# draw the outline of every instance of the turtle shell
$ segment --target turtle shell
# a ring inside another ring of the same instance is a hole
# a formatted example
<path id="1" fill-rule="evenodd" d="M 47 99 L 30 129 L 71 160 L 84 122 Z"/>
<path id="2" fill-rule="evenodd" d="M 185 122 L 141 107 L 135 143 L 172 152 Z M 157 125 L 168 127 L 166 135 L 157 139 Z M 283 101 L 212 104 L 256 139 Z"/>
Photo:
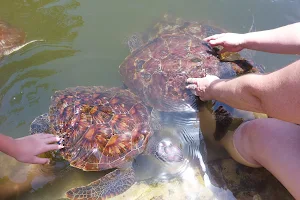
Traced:
<path id="1" fill-rule="evenodd" d="M 25 40 L 25 33 L 19 29 L 16 28 L 3 21 L 0 20 L 0 58 L 10 53 L 10 51 L 14 49 L 14 48 L 23 44 L 24 44 Z"/>
<path id="2" fill-rule="evenodd" d="M 211 48 L 209 44 L 203 41 L 204 38 L 211 34 L 220 32 L 221 30 L 208 25 L 202 25 L 196 22 L 184 22 L 179 26 L 162 24 L 157 28 L 158 32 L 156 37 L 134 51 L 125 60 L 120 66 L 120 74 L 122 75 L 124 83 L 136 94 L 141 97 L 144 102 L 158 110 L 163 111 L 194 111 L 196 99 L 186 88 L 186 79 L 192 77 L 203 77 L 207 74 L 215 75 L 224 78 L 228 78 L 247 73 L 260 71 L 260 68 L 256 66 L 253 62 L 246 60 L 239 56 L 240 60 L 224 59 L 219 56 L 216 49 Z"/>
<path id="3" fill-rule="evenodd" d="M 60 152 L 64 159 L 68 160 L 72 166 L 88 171 L 96 171 L 119 167 L 133 158 L 137 155 L 143 152 L 152 133 L 150 125 L 150 116 L 147 109 L 142 103 L 138 97 L 129 91 L 116 88 L 107 88 L 99 86 L 92 87 L 75 87 L 55 92 L 51 99 L 51 104 L 49 109 L 50 129 L 52 133 L 64 138 L 64 148 Z"/>

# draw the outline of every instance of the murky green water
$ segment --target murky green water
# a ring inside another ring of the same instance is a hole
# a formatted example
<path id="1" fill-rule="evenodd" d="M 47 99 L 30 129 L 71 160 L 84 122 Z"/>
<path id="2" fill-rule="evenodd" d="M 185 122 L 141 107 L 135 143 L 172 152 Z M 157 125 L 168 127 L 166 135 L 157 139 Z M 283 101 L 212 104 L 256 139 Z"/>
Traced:
<path id="1" fill-rule="evenodd" d="M 185 1 L 173 0 L 160 1 L 156 0 L 150 1 L 127 0 L 123 1 L 101 1 L 97 0 L 83 1 L 75 1 L 71 0 L 59 1 L 46 0 L 42 1 L 16 1 L 2 0 L 0 8 L 0 18 L 24 30 L 27 35 L 27 40 L 42 39 L 46 41 L 32 44 L 17 52 L 1 61 L 0 70 L 0 132 L 15 137 L 27 136 L 30 123 L 37 116 L 47 111 L 51 96 L 55 90 L 78 85 L 90 85 L 121 86 L 121 82 L 118 67 L 129 53 L 124 41 L 132 34 L 138 32 L 143 32 L 157 21 L 166 13 L 189 20 L 209 22 L 233 32 L 248 32 L 254 20 L 254 30 L 262 30 L 272 28 L 299 21 L 300 17 L 300 1 L 264 0 L 241 1 L 237 0 L 198 1 L 192 0 Z M 37 174 L 38 169 L 32 166 L 18 163 L 1 154 L 0 184 L 2 199 L 8 196 L 12 199 L 59 199 L 67 189 L 96 179 L 103 173 L 86 173 L 79 170 L 65 170 L 63 175 L 57 178 L 49 173 Z M 274 71 L 296 59 L 296 56 L 286 56 L 263 53 L 255 53 L 255 61 L 266 66 L 266 71 Z"/>

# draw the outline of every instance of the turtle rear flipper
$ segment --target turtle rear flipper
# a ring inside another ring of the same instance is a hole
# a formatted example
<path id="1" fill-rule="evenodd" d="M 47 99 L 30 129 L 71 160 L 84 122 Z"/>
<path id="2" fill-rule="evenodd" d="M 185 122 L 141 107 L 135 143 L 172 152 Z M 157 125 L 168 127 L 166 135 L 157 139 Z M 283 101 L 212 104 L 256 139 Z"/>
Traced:
<path id="1" fill-rule="evenodd" d="M 223 106 L 220 106 L 214 111 L 216 123 L 216 129 L 214 135 L 215 140 L 218 141 L 219 141 L 224 137 L 233 121 L 231 114 L 225 109 L 224 110 Z"/>
<path id="2" fill-rule="evenodd" d="M 135 174 L 132 167 L 128 169 L 123 170 L 121 169 L 117 169 L 113 171 L 99 179 L 85 186 L 74 188 L 68 191 L 67 190 L 66 196 L 71 199 L 81 200 L 88 199 L 94 200 L 95 199 L 101 200 L 104 199 L 121 194 L 122 193 L 129 189 L 135 182 Z"/>

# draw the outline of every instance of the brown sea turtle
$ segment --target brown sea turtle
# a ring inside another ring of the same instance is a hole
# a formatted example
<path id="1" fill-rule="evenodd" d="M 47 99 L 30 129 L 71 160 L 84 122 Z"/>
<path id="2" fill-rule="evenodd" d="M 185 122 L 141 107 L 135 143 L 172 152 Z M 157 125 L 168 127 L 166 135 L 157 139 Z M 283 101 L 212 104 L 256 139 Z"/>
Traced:
<path id="1" fill-rule="evenodd" d="M 25 43 L 25 32 L 20 29 L 14 27 L 7 23 L 7 22 L 0 20 L 0 59 L 22 48 L 27 45 L 37 41 L 42 41 L 40 40 L 33 40 Z"/>
<path id="2" fill-rule="evenodd" d="M 99 171 L 109 169 L 118 168 L 108 174 L 86 186 L 71 189 L 67 192 L 67 196 L 72 199 L 103 199 L 120 194 L 132 186 L 135 182 L 135 173 L 131 164 L 133 159 L 140 154 L 152 155 L 158 160 L 169 163 L 174 162 L 181 162 L 183 159 L 181 148 L 163 139 L 159 139 L 154 133 L 157 128 L 156 118 L 151 115 L 149 111 L 140 99 L 130 91 L 118 88 L 107 88 L 100 86 L 89 87 L 76 87 L 58 91 L 52 96 L 48 114 L 44 114 L 36 118 L 32 123 L 30 129 L 31 134 L 42 132 L 47 132 L 64 138 L 63 143 L 65 148 L 59 151 L 60 155 L 69 162 L 71 166 L 87 171 Z"/>
<path id="3" fill-rule="evenodd" d="M 154 31 L 150 31 L 150 36 L 142 37 L 135 35 L 130 39 L 128 43 L 131 53 L 120 66 L 120 73 L 126 86 L 141 98 L 148 105 L 162 111 L 194 111 L 196 99 L 185 87 L 187 77 L 203 77 L 207 74 L 216 75 L 223 78 L 235 77 L 242 74 L 258 72 L 262 69 L 249 60 L 245 59 L 237 53 L 233 53 L 228 55 L 218 55 L 216 48 L 211 48 L 209 44 L 203 41 L 204 38 L 215 33 L 223 32 L 223 30 L 209 25 L 179 20 L 172 21 L 166 19 L 155 26 Z"/>
<path id="4" fill-rule="evenodd" d="M 219 55 L 216 48 L 212 48 L 209 44 L 203 41 L 204 38 L 213 34 L 224 32 L 224 30 L 220 28 L 206 24 L 190 21 L 185 21 L 181 19 L 174 19 L 166 16 L 162 21 L 156 24 L 152 30 L 145 36 L 134 35 L 128 42 L 131 53 L 119 67 L 125 85 L 136 94 L 148 105 L 158 110 L 168 112 L 179 112 L 184 111 L 191 112 L 202 109 L 204 105 L 214 114 L 216 125 L 216 130 L 214 134 L 215 140 L 220 140 L 226 133 L 232 124 L 236 125 L 244 121 L 255 119 L 256 115 L 251 112 L 241 111 L 219 102 L 214 101 L 204 104 L 202 104 L 198 98 L 186 89 L 186 79 L 190 77 L 203 77 L 207 74 L 216 75 L 221 78 L 233 78 L 248 73 L 258 73 L 263 72 L 263 67 L 248 59 L 249 55 L 245 52 L 241 55 L 238 53 L 227 53 Z"/>

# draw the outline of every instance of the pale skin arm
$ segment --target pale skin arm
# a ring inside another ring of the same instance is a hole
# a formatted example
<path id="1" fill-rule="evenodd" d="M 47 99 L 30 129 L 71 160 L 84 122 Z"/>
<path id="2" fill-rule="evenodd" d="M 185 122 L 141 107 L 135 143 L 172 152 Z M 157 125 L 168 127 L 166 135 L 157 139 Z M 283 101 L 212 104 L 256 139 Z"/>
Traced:
<path id="1" fill-rule="evenodd" d="M 266 113 L 268 116 L 294 123 L 300 124 L 300 60 L 299 60 L 287 66 L 269 74 L 262 75 L 256 74 L 250 74 L 232 79 L 219 79 L 218 77 L 209 75 L 204 78 L 190 78 L 186 81 L 189 85 L 186 87 L 193 90 L 195 94 L 199 96 L 201 100 L 217 100 L 225 103 L 233 107 L 250 111 Z"/>
<path id="2" fill-rule="evenodd" d="M 272 73 L 264 75 L 252 74 L 246 75 L 230 80 L 222 80 L 215 76 L 208 75 L 204 78 L 189 79 L 186 81 L 190 84 L 186 87 L 191 89 L 203 100 L 215 99 L 226 103 L 234 107 L 246 110 L 265 113 L 270 116 L 282 120 L 270 119 L 262 119 L 250 121 L 248 125 L 245 123 L 241 125 L 242 129 L 235 133 L 236 137 L 235 144 L 240 153 L 243 152 L 244 157 L 250 156 L 277 177 L 296 199 L 300 199 L 300 194 L 298 188 L 299 178 L 294 174 L 298 174 L 299 158 L 298 160 L 299 148 L 299 126 L 291 123 L 300 124 L 300 92 L 300 59 L 290 65 Z M 224 47 L 221 52 L 231 51 L 236 52 L 245 48 L 273 53 L 290 54 L 300 54 L 300 23 L 295 23 L 290 25 L 271 30 L 244 34 L 227 33 L 206 38 L 205 40 L 213 46 L 220 45 Z"/>
<path id="3" fill-rule="evenodd" d="M 288 54 L 300 54 L 300 22 L 273 29 L 256 32 L 252 32 L 244 34 L 230 33 L 225 33 L 214 35 L 204 39 L 206 41 L 212 46 L 216 46 L 220 45 L 224 47 L 221 53 L 228 51 L 232 52 L 236 52 L 241 50 L 245 48 L 255 50 L 273 53 Z"/>
<path id="4" fill-rule="evenodd" d="M 51 161 L 47 158 L 41 158 L 37 156 L 40 154 L 49 151 L 53 150 L 57 150 L 63 148 L 63 146 L 62 145 L 54 144 L 59 141 L 60 141 L 60 138 L 54 135 L 50 134 L 44 134 L 40 133 L 42 134 L 36 134 L 16 139 L 13 138 L 5 135 L 0 134 L 0 151 L 12 157 L 21 162 L 27 163 L 38 164 L 45 164 L 50 162 Z"/>

